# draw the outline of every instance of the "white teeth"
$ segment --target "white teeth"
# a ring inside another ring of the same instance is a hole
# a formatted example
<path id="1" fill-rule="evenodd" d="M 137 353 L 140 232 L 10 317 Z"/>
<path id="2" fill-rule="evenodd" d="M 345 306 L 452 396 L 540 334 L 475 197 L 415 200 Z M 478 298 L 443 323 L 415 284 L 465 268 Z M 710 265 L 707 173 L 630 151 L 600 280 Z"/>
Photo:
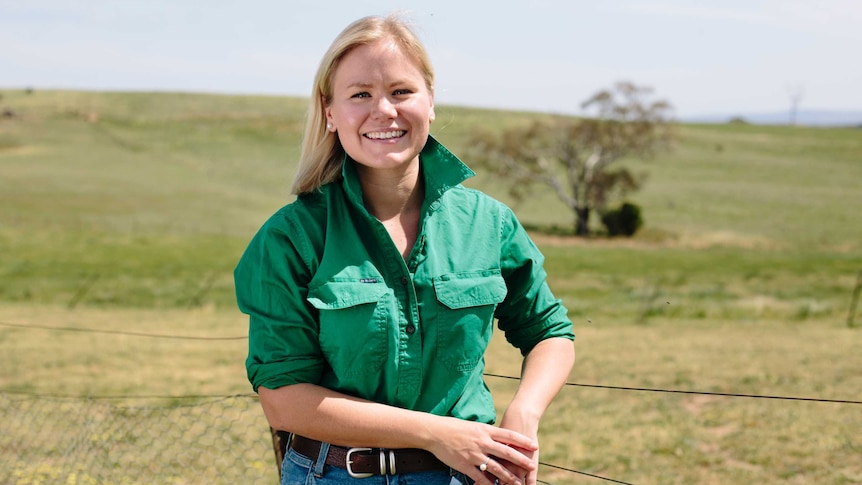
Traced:
<path id="1" fill-rule="evenodd" d="M 388 139 L 400 137 L 407 133 L 403 130 L 396 130 L 398 131 L 374 132 L 365 134 L 365 137 L 372 139 Z"/>

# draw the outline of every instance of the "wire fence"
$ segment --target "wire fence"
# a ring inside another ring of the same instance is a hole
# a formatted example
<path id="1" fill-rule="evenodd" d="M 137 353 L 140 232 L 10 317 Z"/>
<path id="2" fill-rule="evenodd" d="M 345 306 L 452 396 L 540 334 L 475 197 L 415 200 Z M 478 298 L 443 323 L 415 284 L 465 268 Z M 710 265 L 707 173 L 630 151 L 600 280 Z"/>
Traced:
<path id="1" fill-rule="evenodd" d="M 278 484 L 278 472 L 272 434 L 253 394 L 219 397 L 66 397 L 0 392 L 0 484 L 30 485 L 47 484 L 89 485 L 112 484 L 121 485 L 146 483 L 173 484 Z M 542 466 L 609 482 L 632 485 L 622 481 L 542 462 Z M 163 404 L 115 403 L 115 399 L 132 401 L 171 400 Z"/>
<path id="2" fill-rule="evenodd" d="M 256 395 L 246 394 L 227 396 L 102 396 L 80 397 L 50 395 L 0 390 L 0 484 L 32 485 L 41 484 L 61 484 L 76 485 L 158 483 L 171 484 L 274 484 L 278 482 L 278 471 L 273 445 L 273 436 L 257 401 Z M 570 386 L 628 391 L 697 394 L 728 397 L 819 402 L 838 404 L 862 405 L 860 400 L 709 392 L 689 390 L 626 387 L 566 382 Z M 222 340 L 241 340 L 246 336 L 216 338 L 18 324 L 0 321 L 0 327 L 116 334 L 165 339 Z M 633 485 L 628 482 L 542 462 L 542 466 L 607 482 Z M 519 378 L 485 373 L 486 377 L 515 380 Z"/>
<path id="3" fill-rule="evenodd" d="M 249 396 L 234 396 L 205 400 L 134 399 L 121 403 L 95 399 L 6 394 L 0 392 L 0 484 L 32 485 L 41 484 L 63 484 L 76 485 L 157 483 L 162 484 L 277 484 L 277 475 L 269 430 L 256 398 Z"/>

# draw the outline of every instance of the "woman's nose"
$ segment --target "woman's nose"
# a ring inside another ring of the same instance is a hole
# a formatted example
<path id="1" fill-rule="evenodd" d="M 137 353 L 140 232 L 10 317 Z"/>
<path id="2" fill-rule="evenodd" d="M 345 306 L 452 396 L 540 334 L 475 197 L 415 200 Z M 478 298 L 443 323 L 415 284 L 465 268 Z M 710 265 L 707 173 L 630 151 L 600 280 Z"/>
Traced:
<path id="1" fill-rule="evenodd" d="M 393 118 L 397 117 L 397 111 L 394 104 L 387 96 L 380 97 L 375 105 L 375 115 L 385 118 Z"/>

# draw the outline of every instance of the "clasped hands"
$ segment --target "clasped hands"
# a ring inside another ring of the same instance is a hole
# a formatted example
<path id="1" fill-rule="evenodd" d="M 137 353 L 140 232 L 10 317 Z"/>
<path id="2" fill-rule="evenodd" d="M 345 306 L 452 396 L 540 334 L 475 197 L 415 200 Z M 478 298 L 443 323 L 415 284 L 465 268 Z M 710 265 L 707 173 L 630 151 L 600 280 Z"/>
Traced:
<path id="1" fill-rule="evenodd" d="M 443 418 L 446 422 L 445 428 L 438 431 L 439 440 L 430 449 L 440 460 L 474 480 L 477 485 L 493 485 L 497 483 L 511 485 L 535 485 L 538 451 L 538 444 L 536 439 L 512 430 L 453 418 Z"/>

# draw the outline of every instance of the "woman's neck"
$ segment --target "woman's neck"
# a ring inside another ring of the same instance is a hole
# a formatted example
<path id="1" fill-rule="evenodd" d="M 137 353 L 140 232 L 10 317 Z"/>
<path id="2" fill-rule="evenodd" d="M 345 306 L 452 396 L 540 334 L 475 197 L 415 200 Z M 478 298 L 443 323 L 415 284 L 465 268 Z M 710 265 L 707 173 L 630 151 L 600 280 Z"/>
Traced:
<path id="1" fill-rule="evenodd" d="M 405 215 L 419 212 L 424 198 L 424 185 L 420 175 L 419 164 L 415 163 L 403 171 L 386 171 L 361 167 L 359 171 L 359 177 L 365 204 L 368 211 L 381 221 L 389 220 Z"/>
<path id="2" fill-rule="evenodd" d="M 409 170 L 398 173 L 389 171 L 371 170 L 365 168 L 359 172 L 366 209 L 383 224 L 402 257 L 406 262 L 418 237 L 422 205 L 424 200 L 424 183 L 416 162 L 414 170 Z"/>

